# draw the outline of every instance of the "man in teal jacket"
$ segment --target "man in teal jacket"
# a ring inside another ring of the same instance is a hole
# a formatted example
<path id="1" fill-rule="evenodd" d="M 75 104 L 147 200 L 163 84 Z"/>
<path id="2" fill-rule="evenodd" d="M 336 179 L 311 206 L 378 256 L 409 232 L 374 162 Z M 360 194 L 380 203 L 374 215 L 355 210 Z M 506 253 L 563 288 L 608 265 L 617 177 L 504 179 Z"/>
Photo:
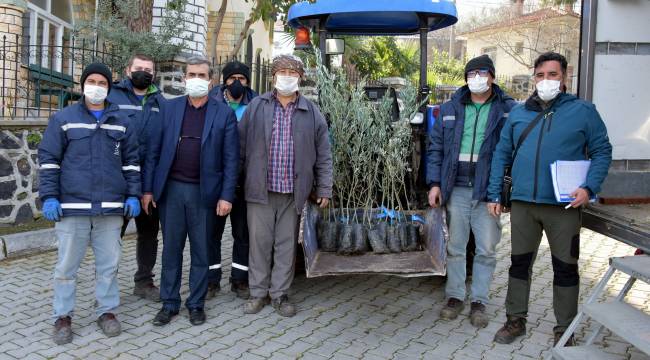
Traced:
<path id="1" fill-rule="evenodd" d="M 505 166 L 512 166 L 512 207 L 511 211 L 512 241 L 511 263 L 506 304 L 507 322 L 497 332 L 494 340 L 499 343 L 511 343 L 518 337 L 524 335 L 530 290 L 532 269 L 542 236 L 542 230 L 546 233 L 551 251 L 554 276 L 553 285 L 553 304 L 557 325 L 554 329 L 556 343 L 576 315 L 579 290 L 578 259 L 581 222 L 581 207 L 600 191 L 611 161 L 612 148 L 609 141 L 606 128 L 594 105 L 564 92 L 566 79 L 567 62 L 563 55 L 555 53 L 544 53 L 534 63 L 536 90 L 526 102 L 513 108 L 503 130 L 493 157 L 488 194 L 488 209 L 492 215 L 497 216 L 505 209 L 499 204 Z M 567 209 L 555 199 L 549 165 L 558 160 L 586 160 L 592 160 L 585 182 L 570 195 L 574 199 Z M 524 131 L 541 112 L 545 112 L 521 144 L 515 159 L 512 153 Z M 566 344 L 574 345 L 573 337 Z"/>

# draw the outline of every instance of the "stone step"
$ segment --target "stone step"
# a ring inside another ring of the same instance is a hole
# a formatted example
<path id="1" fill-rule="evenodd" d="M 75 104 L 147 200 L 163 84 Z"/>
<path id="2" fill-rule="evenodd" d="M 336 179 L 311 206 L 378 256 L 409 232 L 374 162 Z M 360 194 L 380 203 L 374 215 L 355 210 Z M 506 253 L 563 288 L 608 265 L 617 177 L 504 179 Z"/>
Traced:
<path id="1" fill-rule="evenodd" d="M 579 346 L 555 348 L 552 349 L 552 355 L 553 359 L 560 360 L 606 360 L 619 359 L 619 357 L 604 352 L 598 347 L 594 345 L 589 345 L 587 346 Z"/>
<path id="2" fill-rule="evenodd" d="M 627 303 L 615 301 L 616 302 L 585 304 L 583 308 L 584 313 L 616 334 L 624 340 L 633 345 L 646 354 L 650 355 L 650 315 L 633 307 Z"/>

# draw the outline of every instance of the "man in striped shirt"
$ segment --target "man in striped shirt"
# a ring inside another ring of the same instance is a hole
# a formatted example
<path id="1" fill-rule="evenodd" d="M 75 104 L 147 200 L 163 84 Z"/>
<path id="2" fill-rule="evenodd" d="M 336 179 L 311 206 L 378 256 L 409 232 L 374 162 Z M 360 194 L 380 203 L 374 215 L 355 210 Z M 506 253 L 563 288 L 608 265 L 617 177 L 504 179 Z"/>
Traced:
<path id="1" fill-rule="evenodd" d="M 321 207 L 326 207 L 332 195 L 332 162 L 326 122 L 316 105 L 298 93 L 298 83 L 304 72 L 302 60 L 290 55 L 282 55 L 273 60 L 272 71 L 274 78 L 275 90 L 255 98 L 249 105 L 239 125 L 241 154 L 245 176 L 245 189 L 250 243 L 249 254 L 249 283 L 251 299 L 244 305 L 244 313 L 251 314 L 259 312 L 272 299 L 273 306 L 281 316 L 294 316 L 297 308 L 288 300 L 288 293 L 294 274 L 299 216 L 311 193 Z"/>

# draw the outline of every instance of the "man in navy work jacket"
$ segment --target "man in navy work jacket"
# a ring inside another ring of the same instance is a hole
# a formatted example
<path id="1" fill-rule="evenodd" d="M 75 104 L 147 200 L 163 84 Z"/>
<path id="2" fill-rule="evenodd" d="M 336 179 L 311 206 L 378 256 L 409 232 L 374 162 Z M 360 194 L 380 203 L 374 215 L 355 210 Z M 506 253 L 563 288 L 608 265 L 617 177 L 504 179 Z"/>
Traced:
<path id="1" fill-rule="evenodd" d="M 466 65 L 465 74 L 467 85 L 460 88 L 449 101 L 442 105 L 439 120 L 435 123 L 428 147 L 428 167 L 427 182 L 430 186 L 429 197 L 430 206 L 435 207 L 446 205 L 448 213 L 450 238 L 448 245 L 446 296 L 448 301 L 441 311 L 441 318 L 449 320 L 455 319 L 463 309 L 466 293 L 466 250 L 471 229 L 475 235 L 476 251 L 473 264 L 470 298 L 471 305 L 470 322 L 475 326 L 481 328 L 488 325 L 488 318 L 485 312 L 485 305 L 489 299 L 488 294 L 496 264 L 496 248 L 501 236 L 500 219 L 490 216 L 486 208 L 487 190 L 492 154 L 499 139 L 500 132 L 515 101 L 494 84 L 495 70 L 492 60 L 485 54 L 469 61 Z"/>
<path id="2" fill-rule="evenodd" d="M 139 162 L 144 164 L 148 141 L 153 125 L 160 121 L 160 108 L 165 100 L 158 89 L 153 83 L 155 65 L 152 58 L 141 54 L 137 54 L 130 57 L 125 73 L 127 77 L 113 84 L 108 100 L 112 103 L 117 105 L 122 113 L 128 117 L 136 134 L 139 145 Z M 143 212 L 135 219 L 137 231 L 137 241 L 136 250 L 137 270 L 134 276 L 135 284 L 133 294 L 140 297 L 155 301 L 160 301 L 160 292 L 153 282 L 153 268 L 156 262 L 158 244 L 159 218 L 157 209 L 153 209 L 147 214 Z M 125 219 L 122 231 L 123 236 L 129 221 Z"/>
<path id="3" fill-rule="evenodd" d="M 231 289 L 239 298 L 248 299 L 249 295 L 248 276 L 248 267 L 249 239 L 245 198 L 242 184 L 238 184 L 230 217 L 233 245 L 231 275 Z M 231 107 L 235 112 L 238 121 L 240 121 L 250 101 L 258 95 L 250 87 L 250 70 L 248 66 L 235 60 L 226 64 L 222 71 L 223 84 L 212 89 L 209 96 Z M 208 291 L 206 299 L 214 298 L 220 289 L 220 282 L 222 273 L 221 266 L 221 241 L 226 222 L 226 216 L 218 216 L 215 238 L 211 247 L 210 256 L 210 267 Z"/>
<path id="4" fill-rule="evenodd" d="M 72 341 L 71 318 L 74 309 L 77 272 L 89 244 L 93 249 L 96 272 L 96 307 L 97 323 L 107 337 L 120 335 L 121 327 L 113 312 L 119 306 L 119 294 L 117 274 L 121 250 L 120 231 L 124 215 L 135 217 L 140 213 L 139 200 L 141 185 L 136 134 L 129 121 L 119 110 L 117 106 L 105 100 L 111 84 L 111 71 L 105 64 L 95 63 L 87 66 L 82 73 L 80 81 L 84 95 L 78 103 L 67 107 L 52 116 L 39 147 L 40 178 L 39 195 L 43 202 L 43 214 L 48 220 L 56 221 L 55 230 L 58 242 L 58 258 L 54 273 L 54 296 L 53 305 L 55 321 L 53 339 L 56 344 L 64 344 Z"/>
<path id="5" fill-rule="evenodd" d="M 179 311 L 181 303 L 180 293 L 183 253 L 186 238 L 189 233 L 191 261 L 189 281 L 190 293 L 185 304 L 189 311 L 190 322 L 195 326 L 205 322 L 204 303 L 208 284 L 209 246 L 215 236 L 216 216 L 226 216 L 231 210 L 238 174 L 239 148 L 236 117 L 231 108 L 221 102 L 208 97 L 212 72 L 209 61 L 201 57 L 192 57 L 187 60 L 185 74 L 186 96 L 176 98 L 167 102 L 163 114 L 162 125 L 151 139 L 151 150 L 146 156 L 143 206 L 146 212 L 150 204 L 159 206 L 163 235 L 163 250 L 161 280 L 161 299 L 164 305 L 152 322 L 157 326 L 166 325 Z"/>
<path id="6" fill-rule="evenodd" d="M 554 330 L 556 344 L 577 313 L 579 286 L 578 264 L 581 221 L 581 207 L 589 202 L 590 198 L 599 192 L 611 162 L 612 150 L 605 126 L 594 105 L 564 92 L 567 79 L 567 59 L 558 53 L 546 53 L 539 56 L 534 64 L 534 78 L 536 82 L 536 90 L 526 102 L 513 108 L 503 130 L 492 161 L 490 182 L 488 190 L 489 210 L 496 217 L 504 210 L 499 204 L 505 166 L 512 166 L 512 206 L 511 210 L 512 244 L 511 263 L 506 301 L 507 322 L 495 335 L 495 342 L 506 344 L 525 334 L 532 269 L 542 236 L 543 230 L 550 244 L 554 277 L 553 284 L 553 304 L 557 325 Z M 556 201 L 549 165 L 558 160 L 592 160 L 585 183 L 573 192 L 569 209 Z M 514 160 L 513 150 L 525 130 L 536 118 L 537 123 L 523 140 Z M 575 344 L 571 335 L 567 344 Z"/>

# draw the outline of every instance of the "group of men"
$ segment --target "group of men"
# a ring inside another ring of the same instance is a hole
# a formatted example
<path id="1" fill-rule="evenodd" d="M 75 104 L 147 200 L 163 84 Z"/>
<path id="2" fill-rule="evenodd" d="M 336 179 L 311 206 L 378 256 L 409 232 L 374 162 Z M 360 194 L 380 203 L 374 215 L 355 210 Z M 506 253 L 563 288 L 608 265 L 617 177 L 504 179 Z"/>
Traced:
<path id="1" fill-rule="evenodd" d="M 580 244 L 581 208 L 599 192 L 611 162 L 612 150 L 605 125 L 592 104 L 566 93 L 567 75 L 567 61 L 564 56 L 553 52 L 540 55 L 534 63 L 535 92 L 522 104 L 517 104 L 495 82 L 495 68 L 491 59 L 485 55 L 470 60 L 465 67 L 466 85 L 460 88 L 449 101 L 443 104 L 429 140 L 427 182 L 429 189 L 429 204 L 433 207 L 446 205 L 450 238 L 448 245 L 446 295 L 447 301 L 440 313 L 441 318 L 450 320 L 458 317 L 464 307 L 466 296 L 466 249 L 471 231 L 474 235 L 476 246 L 470 289 L 470 323 L 479 328 L 487 327 L 489 321 L 485 306 L 489 299 L 489 290 L 496 264 L 496 246 L 501 238 L 500 213 L 510 211 L 512 253 L 506 301 L 507 322 L 495 333 L 494 342 L 508 344 L 526 333 L 526 321 L 533 266 L 544 230 L 550 246 L 554 276 L 553 283 L 553 305 L 557 322 L 554 338 L 556 344 L 577 313 L 579 285 L 578 262 Z M 573 201 L 566 207 L 555 199 L 549 164 L 559 160 L 586 160 L 592 160 L 585 182 L 571 194 Z M 512 188 L 510 209 L 504 208 L 502 198 L 505 168 L 511 168 Z M 566 345 L 575 345 L 572 335 Z"/>
<path id="2" fill-rule="evenodd" d="M 332 195 L 332 164 L 326 122 L 316 106 L 299 93 L 299 81 L 304 75 L 304 66 L 299 58 L 289 55 L 276 56 L 272 64 L 274 90 L 260 96 L 250 89 L 250 68 L 237 60 L 226 64 L 222 70 L 223 84 L 213 87 L 213 70 L 209 61 L 202 57 L 188 58 L 184 73 L 186 96 L 166 100 L 154 84 L 155 64 L 153 58 L 138 54 L 130 59 L 121 81 L 112 83 L 112 70 L 102 63 L 89 64 L 80 77 L 83 95 L 78 103 L 64 108 L 51 117 L 39 148 L 40 194 L 45 218 L 56 222 L 55 229 L 58 242 L 58 258 L 54 273 L 54 343 L 63 344 L 71 342 L 77 272 L 90 244 L 95 255 L 97 324 L 107 337 L 118 336 L 122 328 L 114 313 L 120 302 L 117 275 L 123 236 L 130 218 L 135 218 L 137 239 L 134 295 L 163 303 L 153 322 L 157 327 L 167 324 L 179 313 L 181 305 L 180 291 L 184 248 L 187 237 L 190 243 L 189 295 L 185 302 L 192 325 L 205 323 L 205 300 L 219 293 L 221 277 L 221 238 L 229 215 L 234 239 L 230 289 L 246 301 L 243 311 L 248 314 L 258 313 L 269 303 L 283 316 L 294 316 L 297 308 L 289 301 L 288 292 L 293 279 L 299 215 L 310 197 L 324 208 Z M 160 287 L 155 287 L 153 271 L 156 261 L 160 226 L 162 230 L 163 245 Z"/>
<path id="3" fill-rule="evenodd" d="M 159 326 L 168 324 L 181 308 L 180 290 L 184 244 L 189 236 L 191 260 L 189 280 L 190 293 L 185 302 L 192 325 L 205 323 L 204 301 L 219 293 L 221 276 L 221 237 L 229 214 L 234 239 L 230 287 L 238 297 L 247 299 L 242 312 L 253 315 L 270 303 L 282 316 L 293 316 L 297 310 L 287 297 L 293 277 L 299 214 L 309 198 L 326 208 L 332 195 L 332 162 L 326 121 L 314 104 L 299 93 L 298 85 L 305 72 L 301 61 L 292 55 L 278 56 L 272 63 L 274 90 L 259 96 L 250 89 L 250 70 L 244 63 L 231 62 L 222 69 L 223 84 L 212 87 L 213 71 L 207 59 L 196 57 L 187 60 L 184 78 L 187 95 L 166 101 L 153 83 L 155 64 L 149 56 L 137 55 L 130 60 L 123 80 L 113 85 L 111 71 L 103 64 L 88 65 L 81 76 L 83 99 L 52 116 L 39 150 L 41 196 L 45 218 L 56 221 L 59 254 L 54 276 L 54 340 L 58 345 L 72 341 L 71 318 L 74 306 L 76 274 L 89 243 L 95 254 L 98 325 L 108 337 L 121 333 L 114 311 L 119 303 L 117 273 L 123 232 L 129 217 L 135 218 L 137 233 L 137 264 L 134 294 L 163 304 L 152 324 Z M 535 92 L 522 104 L 518 104 L 495 83 L 495 66 L 486 55 L 469 60 L 464 71 L 466 82 L 442 108 L 429 137 L 427 181 L 430 207 L 447 207 L 449 230 L 446 294 L 447 301 L 439 315 L 444 319 L 456 319 L 464 308 L 466 296 L 466 246 L 472 232 L 476 245 L 470 289 L 470 322 L 479 329 L 488 325 L 486 306 L 496 262 L 495 248 L 501 237 L 500 213 L 511 210 L 512 250 L 506 306 L 507 320 L 493 340 L 508 344 L 524 334 L 533 265 L 544 230 L 550 243 L 554 273 L 553 302 L 557 323 L 554 340 L 558 340 L 577 313 L 579 238 L 582 208 L 600 189 L 611 161 L 611 148 L 604 123 L 593 105 L 566 93 L 567 61 L 560 53 L 543 53 L 534 63 Z M 555 200 L 549 167 L 555 160 L 576 160 L 591 159 L 586 182 L 573 193 L 569 209 Z M 500 205 L 505 168 L 512 168 L 512 206 L 509 210 Z M 153 270 L 157 254 L 159 222 L 162 226 L 163 248 L 160 290 L 153 283 Z"/>

